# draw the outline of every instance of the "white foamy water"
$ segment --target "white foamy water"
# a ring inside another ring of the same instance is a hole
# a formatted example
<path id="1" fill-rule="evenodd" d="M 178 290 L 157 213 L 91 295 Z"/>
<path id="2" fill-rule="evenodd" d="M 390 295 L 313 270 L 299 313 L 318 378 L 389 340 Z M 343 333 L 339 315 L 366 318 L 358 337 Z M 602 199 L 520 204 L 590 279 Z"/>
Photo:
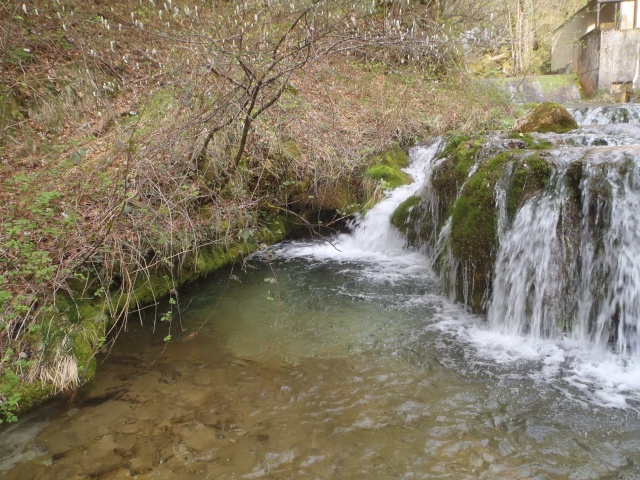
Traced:
<path id="1" fill-rule="evenodd" d="M 438 141 L 426 148 L 414 148 L 410 153 L 410 166 L 403 170 L 413 178 L 413 183 L 399 187 L 386 193 L 384 198 L 363 216 L 358 216 L 354 221 L 354 230 L 350 233 L 340 234 L 328 241 L 294 242 L 282 245 L 277 251 L 280 256 L 292 258 L 307 258 L 319 261 L 365 262 L 379 274 L 383 269 L 388 277 L 398 273 L 409 274 L 429 274 L 428 263 L 424 256 L 412 249 L 405 249 L 405 241 L 397 231 L 390 225 L 390 217 L 398 206 L 421 188 L 429 174 L 442 143 Z"/>
<path id="2" fill-rule="evenodd" d="M 614 123 L 618 124 L 633 123 L 640 123 L 640 105 L 631 103 L 627 104 L 605 105 L 595 106 L 571 107 L 567 109 L 581 126 L 596 125 L 605 125 Z"/>

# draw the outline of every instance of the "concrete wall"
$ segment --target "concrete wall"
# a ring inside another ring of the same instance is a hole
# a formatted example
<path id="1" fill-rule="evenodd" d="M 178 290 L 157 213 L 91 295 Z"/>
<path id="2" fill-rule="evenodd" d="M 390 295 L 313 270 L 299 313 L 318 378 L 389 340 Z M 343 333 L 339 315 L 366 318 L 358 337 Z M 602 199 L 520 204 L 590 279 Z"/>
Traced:
<path id="1" fill-rule="evenodd" d="M 633 82 L 638 73 L 640 38 L 640 29 L 633 30 L 607 30 L 601 32 L 600 53 L 600 63 L 598 83 L 598 88 L 609 90 L 611 85 L 621 83 Z"/>
<path id="2" fill-rule="evenodd" d="M 559 29 L 557 31 L 552 43 L 551 54 L 551 72 L 570 73 L 573 59 L 573 50 L 579 39 L 587 32 L 591 29 L 595 28 L 595 13 L 589 12 L 586 8 L 581 10 Z"/>
<path id="3" fill-rule="evenodd" d="M 600 30 L 593 30 L 581 38 L 579 43 L 573 48 L 573 68 L 583 89 L 585 95 L 589 96 L 595 93 L 599 86 L 600 54 L 600 43 L 601 39 Z"/>
<path id="4" fill-rule="evenodd" d="M 568 73 L 577 69 L 571 65 L 574 59 L 574 48 L 582 37 L 596 28 L 596 0 L 591 0 L 587 5 L 580 10 L 561 27 L 556 30 L 552 43 L 551 52 L 551 72 Z M 611 3 L 601 4 L 600 20 L 602 24 L 608 24 L 613 25 L 615 22 L 615 6 Z"/>

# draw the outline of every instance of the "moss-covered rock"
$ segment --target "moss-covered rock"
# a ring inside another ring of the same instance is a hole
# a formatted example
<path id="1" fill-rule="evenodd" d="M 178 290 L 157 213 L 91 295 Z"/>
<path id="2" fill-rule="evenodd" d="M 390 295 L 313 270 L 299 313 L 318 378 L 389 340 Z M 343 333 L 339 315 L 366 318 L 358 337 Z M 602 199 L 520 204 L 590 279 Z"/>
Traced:
<path id="1" fill-rule="evenodd" d="M 460 189 L 465 181 L 467 180 L 471 171 L 477 160 L 482 147 L 482 143 L 480 139 L 464 135 L 453 135 L 449 140 L 439 158 L 442 159 L 434 170 L 431 179 L 431 184 L 439 199 L 439 217 L 441 220 L 447 217 L 450 212 L 450 207 L 457 197 Z"/>
<path id="2" fill-rule="evenodd" d="M 406 232 L 409 225 L 410 215 L 415 206 L 420 203 L 420 196 L 412 195 L 399 205 L 393 213 L 390 220 L 391 224 L 397 229 L 402 232 Z"/>
<path id="3" fill-rule="evenodd" d="M 451 244 L 453 256 L 458 260 L 471 263 L 477 267 L 478 274 L 483 276 L 491 267 L 497 245 L 497 213 L 495 205 L 495 185 L 503 174 L 506 163 L 515 159 L 511 153 L 503 153 L 482 163 L 463 188 L 452 209 Z"/>
<path id="4" fill-rule="evenodd" d="M 390 188 L 395 188 L 401 185 L 408 183 L 409 180 L 406 174 L 389 166 L 383 165 L 376 165 L 369 168 L 365 173 L 365 177 L 383 182 L 385 187 Z"/>
<path id="5" fill-rule="evenodd" d="M 553 168 L 545 158 L 537 153 L 523 158 L 519 161 L 513 174 L 507 198 L 507 211 L 510 221 L 512 221 L 517 211 L 527 198 L 539 191 L 543 190 L 549 181 L 553 172 Z"/>
<path id="6" fill-rule="evenodd" d="M 562 105 L 551 102 L 544 102 L 537 107 L 526 114 L 515 122 L 513 130 L 521 133 L 534 132 L 545 133 L 550 132 L 563 133 L 578 128 L 577 122 L 566 109 Z"/>
<path id="7" fill-rule="evenodd" d="M 393 213 L 392 222 L 407 239 L 409 244 L 424 248 L 434 256 L 434 267 L 442 276 L 451 293 L 458 300 L 464 301 L 475 311 L 481 311 L 485 308 L 484 302 L 490 292 L 493 267 L 499 246 L 498 223 L 500 212 L 496 191 L 505 192 L 506 222 L 512 222 L 519 208 L 533 195 L 547 187 L 554 172 L 554 166 L 546 160 L 544 153 L 525 150 L 509 150 L 498 154 L 486 155 L 490 148 L 484 148 L 484 137 L 475 138 L 457 135 L 451 138 L 431 174 L 431 189 L 424 192 L 425 198 L 410 198 Z M 448 233 L 448 246 L 443 249 L 441 233 L 448 221 L 450 226 Z"/>
<path id="8" fill-rule="evenodd" d="M 380 182 L 384 188 L 395 188 L 401 185 L 407 184 L 411 182 L 410 176 L 403 172 L 402 168 L 408 166 L 409 159 L 407 154 L 401 147 L 397 146 L 371 158 L 371 165 L 364 173 L 364 177 Z"/>
<path id="9" fill-rule="evenodd" d="M 409 158 L 407 152 L 400 146 L 396 145 L 373 157 L 371 163 L 373 165 L 385 165 L 391 167 L 396 170 L 407 167 L 409 163 Z"/>

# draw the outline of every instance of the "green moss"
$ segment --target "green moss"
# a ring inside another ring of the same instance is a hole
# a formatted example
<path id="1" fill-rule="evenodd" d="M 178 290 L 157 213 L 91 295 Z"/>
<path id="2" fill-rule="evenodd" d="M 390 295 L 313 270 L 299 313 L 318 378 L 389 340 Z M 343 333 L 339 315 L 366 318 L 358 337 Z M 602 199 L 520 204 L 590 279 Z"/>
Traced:
<path id="1" fill-rule="evenodd" d="M 408 183 L 409 180 L 407 175 L 400 171 L 386 165 L 376 165 L 369 168 L 365 173 L 365 177 L 384 182 L 385 187 L 390 188 L 395 188 L 401 185 Z"/>
<path id="2" fill-rule="evenodd" d="M 382 153 L 381 155 L 374 157 L 374 163 L 389 166 L 395 169 L 399 169 L 407 167 L 409 163 L 409 158 L 405 150 L 398 146 L 395 146 Z"/>
<path id="3" fill-rule="evenodd" d="M 481 150 L 482 144 L 481 140 L 464 135 L 453 135 L 440 156 L 443 159 L 433 171 L 431 182 L 433 187 L 439 198 L 441 210 L 439 214 L 442 220 L 448 217 L 451 212 L 450 209 L 457 196 L 460 189 L 463 184 L 467 179 L 473 167 L 477 161 L 478 155 Z"/>
<path id="4" fill-rule="evenodd" d="M 571 89 L 575 87 L 577 83 L 577 79 L 575 75 L 540 75 L 535 77 L 536 82 L 540 85 L 541 90 L 545 93 L 556 93 L 564 89 Z"/>
<path id="5" fill-rule="evenodd" d="M 487 160 L 482 161 L 475 173 L 471 176 L 462 189 L 452 208 L 451 217 L 451 250 L 453 255 L 467 271 L 466 280 L 473 288 L 471 292 L 472 298 L 468 299 L 471 307 L 475 310 L 481 310 L 482 296 L 490 279 L 491 273 L 498 244 L 497 235 L 497 212 L 495 206 L 495 185 L 503 174 L 507 164 L 515 159 L 513 153 L 505 152 Z M 462 277 L 457 285 L 463 285 Z M 460 291 L 457 296 L 462 296 Z M 458 275 L 462 275 L 461 270 Z"/>
<path id="6" fill-rule="evenodd" d="M 85 299 L 80 298 L 74 299 L 66 292 L 57 292 L 55 309 L 43 309 L 38 317 L 41 327 L 23 335 L 21 339 L 21 348 L 25 351 L 38 351 L 43 348 L 46 355 L 57 350 L 65 338 L 65 355 L 71 354 L 77 363 L 80 382 L 84 384 L 95 376 L 97 363 L 94 357 L 100 340 L 104 337 L 110 320 L 108 316 L 99 313 L 101 308 Z M 5 371 L 0 380 L 0 392 L 6 398 L 18 399 L 12 413 L 18 414 L 44 401 L 56 393 L 54 385 L 39 381 L 29 382 L 5 366 Z"/>
<path id="7" fill-rule="evenodd" d="M 41 403 L 46 399 L 51 397 L 55 392 L 53 385 L 36 382 L 29 383 L 18 381 L 12 374 L 4 373 L 0 379 L 0 392 L 9 400 L 12 396 L 17 402 L 16 407 L 12 413 L 19 414 L 27 410 L 32 407 Z"/>
<path id="8" fill-rule="evenodd" d="M 367 178 L 381 182 L 385 188 L 395 188 L 401 185 L 407 184 L 411 182 L 410 176 L 403 172 L 401 169 L 407 166 L 409 162 L 408 154 L 398 145 L 378 155 L 371 158 L 371 165 L 363 175 Z"/>
<path id="9" fill-rule="evenodd" d="M 100 341 L 105 335 L 107 322 L 92 319 L 83 323 L 83 327 L 74 332 L 72 339 L 73 351 L 74 357 L 76 358 L 80 380 L 83 384 L 94 378 L 96 372 L 97 364 L 95 356 Z"/>
<path id="10" fill-rule="evenodd" d="M 420 203 L 420 197 L 413 195 L 400 204 L 393 213 L 390 220 L 391 224 L 396 228 L 401 231 L 405 231 L 409 222 L 409 216 L 414 207 Z"/>
<path id="11" fill-rule="evenodd" d="M 534 139 L 530 133 L 523 133 L 513 132 L 509 134 L 508 138 L 513 139 L 524 141 L 527 145 L 527 149 L 538 150 L 542 150 L 552 148 L 553 144 L 549 141 L 545 140 L 538 140 Z"/>
<path id="12" fill-rule="evenodd" d="M 187 255 L 179 267 L 175 266 L 171 268 L 166 265 L 157 269 L 150 276 L 141 276 L 134 284 L 134 290 L 130 302 L 142 305 L 149 304 L 166 295 L 176 288 L 194 281 L 208 273 L 218 270 L 230 264 L 239 258 L 253 253 L 262 244 L 272 244 L 283 239 L 293 228 L 283 216 L 275 216 L 261 229 L 251 232 L 247 241 L 240 239 L 235 242 L 224 245 L 213 245 L 200 248 L 197 252 Z M 125 300 L 124 296 L 119 303 L 120 307 L 124 308 Z"/>
<path id="13" fill-rule="evenodd" d="M 527 198 L 539 191 L 545 188 L 553 172 L 553 167 L 541 156 L 537 154 L 525 158 L 520 161 L 514 173 L 507 198 L 507 211 L 510 220 L 513 220 L 517 211 Z"/>
<path id="14" fill-rule="evenodd" d="M 525 112 L 536 108 L 541 104 L 538 102 L 525 102 L 521 107 L 523 108 Z"/>
<path id="15" fill-rule="evenodd" d="M 562 105 L 552 102 L 544 102 L 517 121 L 514 130 L 522 133 L 531 132 L 546 133 L 550 132 L 563 133 L 576 129 L 578 126 L 575 120 Z"/>
<path id="16" fill-rule="evenodd" d="M 453 134 L 449 139 L 445 147 L 439 157 L 440 158 L 445 158 L 450 156 L 456 152 L 456 151 L 461 145 L 470 140 L 470 136 L 466 135 L 458 134 Z"/>
<path id="17" fill-rule="evenodd" d="M 460 260 L 485 263 L 491 259 L 497 242 L 496 231 L 496 214 L 494 193 L 495 185 L 503 173 L 506 162 L 514 159 L 508 152 L 497 156 L 482 164 L 465 185 L 454 205 L 451 213 L 452 223 L 452 251 L 455 257 Z"/>

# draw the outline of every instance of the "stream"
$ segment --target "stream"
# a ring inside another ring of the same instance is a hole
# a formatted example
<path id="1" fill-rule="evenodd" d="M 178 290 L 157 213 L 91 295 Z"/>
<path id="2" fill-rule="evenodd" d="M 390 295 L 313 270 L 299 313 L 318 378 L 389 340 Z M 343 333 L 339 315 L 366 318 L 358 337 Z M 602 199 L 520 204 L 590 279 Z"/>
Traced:
<path id="1" fill-rule="evenodd" d="M 73 398 L 55 399 L 0 431 L 0 477 L 4 479 L 98 478 L 183 479 L 433 479 L 628 479 L 640 477 L 640 367 L 636 358 L 610 354 L 595 355 L 590 342 L 567 338 L 543 339 L 491 327 L 485 316 L 474 315 L 442 295 L 442 283 L 432 272 L 428 259 L 415 250 L 404 248 L 404 242 L 388 223 L 391 212 L 423 184 L 438 146 L 414 147 L 409 172 L 416 182 L 393 191 L 363 218 L 354 219 L 352 232 L 335 235 L 329 239 L 290 241 L 251 257 L 243 269 L 240 264 L 215 274 L 179 293 L 181 313 L 175 316 L 170 333 L 166 324 L 153 325 L 152 314 L 142 324 L 131 321 L 108 356 L 101 359 L 96 378 Z"/>

